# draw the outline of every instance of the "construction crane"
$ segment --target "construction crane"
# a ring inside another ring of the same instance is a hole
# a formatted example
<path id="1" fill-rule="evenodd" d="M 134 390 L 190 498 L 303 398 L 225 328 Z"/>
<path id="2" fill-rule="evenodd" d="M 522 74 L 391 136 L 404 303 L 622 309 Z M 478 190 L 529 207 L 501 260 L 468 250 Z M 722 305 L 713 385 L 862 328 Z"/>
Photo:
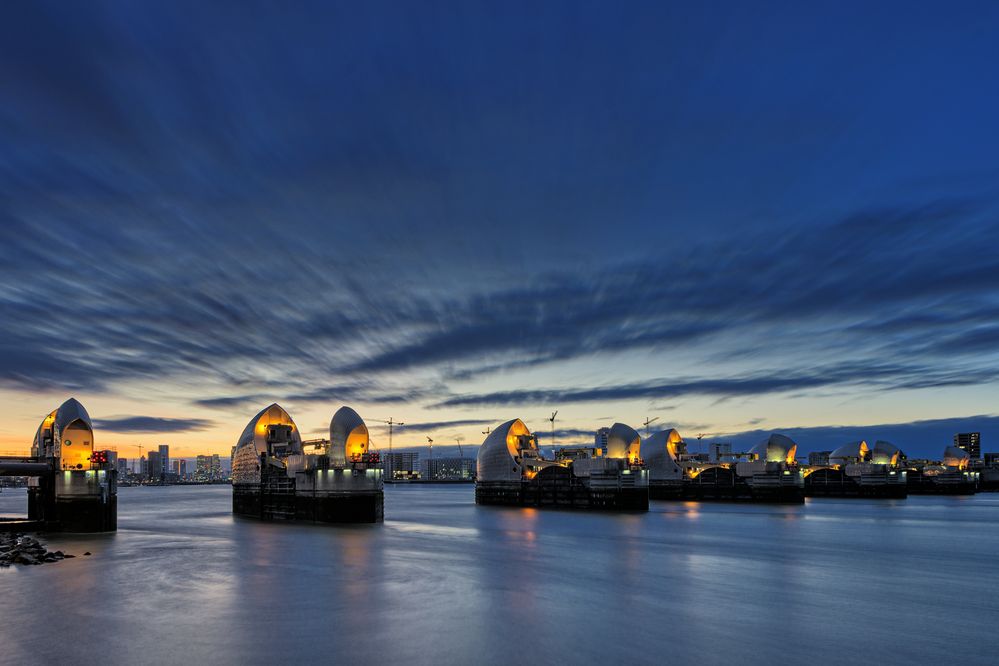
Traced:
<path id="1" fill-rule="evenodd" d="M 144 449 L 144 447 L 140 445 L 130 445 L 139 449 L 139 454 L 138 467 L 135 471 L 136 474 L 142 474 L 141 462 L 142 456 Z"/>
<path id="2" fill-rule="evenodd" d="M 555 410 L 549 419 L 551 423 L 552 442 L 553 452 L 555 447 L 555 422 L 558 411 L 559 410 Z"/>
<path id="3" fill-rule="evenodd" d="M 426 437 L 427 440 L 429 445 L 430 457 L 431 461 L 433 458 L 433 442 L 434 440 L 429 436 Z"/>
<path id="4" fill-rule="evenodd" d="M 461 443 L 464 439 L 464 437 L 460 435 L 456 435 L 454 439 L 458 447 L 459 455 L 460 458 L 464 458 Z"/>
<path id="5" fill-rule="evenodd" d="M 483 434 L 488 436 L 492 430 L 487 426 L 486 430 L 482 431 L 482 435 Z"/>
<path id="6" fill-rule="evenodd" d="M 372 419 L 372 421 L 387 424 L 389 427 L 389 453 L 392 454 L 392 441 L 393 427 L 399 425 L 397 426 L 406 425 L 402 422 L 396 421 L 395 422 L 391 416 L 388 420 Z"/>
<path id="7" fill-rule="evenodd" d="M 650 432 L 649 428 L 650 424 L 655 422 L 655 421 L 659 420 L 659 417 L 654 417 L 650 419 L 647 417 L 644 423 L 646 430 L 647 437 L 648 437 Z"/>

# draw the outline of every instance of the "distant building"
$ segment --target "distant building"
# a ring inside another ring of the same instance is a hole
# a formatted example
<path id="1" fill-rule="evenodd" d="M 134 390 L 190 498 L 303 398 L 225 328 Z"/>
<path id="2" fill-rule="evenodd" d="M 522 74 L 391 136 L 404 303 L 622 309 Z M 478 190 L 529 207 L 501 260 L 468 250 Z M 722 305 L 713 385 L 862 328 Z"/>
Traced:
<path id="1" fill-rule="evenodd" d="M 384 462 L 384 477 L 389 480 L 398 479 L 413 479 L 418 478 L 420 470 L 420 457 L 418 452 L 394 452 L 383 454 L 382 458 Z"/>
<path id="2" fill-rule="evenodd" d="M 599 450 L 600 455 L 607 450 L 608 443 L 608 439 L 610 432 L 610 427 L 602 427 L 595 432 L 594 439 L 594 448 Z"/>
<path id="3" fill-rule="evenodd" d="M 164 473 L 162 463 L 162 459 L 159 452 L 150 450 L 146 460 L 146 477 L 152 481 L 159 481 L 163 480 Z"/>
<path id="4" fill-rule="evenodd" d="M 472 481 L 475 477 L 476 460 L 471 458 L 457 457 L 440 457 L 423 461 L 423 481 Z"/>
<path id="5" fill-rule="evenodd" d="M 990 452 L 984 454 L 984 461 L 986 466 L 995 466 L 999 467 L 999 452 Z"/>
<path id="6" fill-rule="evenodd" d="M 187 474 L 187 459 L 179 459 L 178 474 L 180 478 L 185 478 Z"/>
<path id="7" fill-rule="evenodd" d="M 217 454 L 213 454 L 211 457 L 211 478 L 214 480 L 218 480 L 223 478 L 220 456 Z"/>
<path id="8" fill-rule="evenodd" d="M 808 460 L 808 464 L 811 466 L 824 466 L 829 465 L 829 460 L 831 451 L 815 451 L 809 453 Z"/>
<path id="9" fill-rule="evenodd" d="M 953 445 L 967 452 L 971 459 L 981 459 L 980 432 L 971 432 L 969 433 L 959 433 L 954 435 L 953 440 Z"/>
<path id="10" fill-rule="evenodd" d="M 158 450 L 160 458 L 161 470 L 161 474 L 165 475 L 171 471 L 171 467 L 169 451 L 169 445 L 159 445 Z"/>
<path id="11" fill-rule="evenodd" d="M 194 476 L 196 481 L 207 481 L 211 479 L 212 457 L 209 455 L 198 455 L 196 458 Z"/>
<path id="12" fill-rule="evenodd" d="M 117 472 L 119 478 L 123 478 L 129 475 L 129 468 L 128 464 L 129 462 L 127 458 L 118 458 L 117 463 Z"/>
<path id="13" fill-rule="evenodd" d="M 731 459 L 732 449 L 732 443 L 727 443 L 716 442 L 709 444 L 709 462 L 719 462 Z"/>

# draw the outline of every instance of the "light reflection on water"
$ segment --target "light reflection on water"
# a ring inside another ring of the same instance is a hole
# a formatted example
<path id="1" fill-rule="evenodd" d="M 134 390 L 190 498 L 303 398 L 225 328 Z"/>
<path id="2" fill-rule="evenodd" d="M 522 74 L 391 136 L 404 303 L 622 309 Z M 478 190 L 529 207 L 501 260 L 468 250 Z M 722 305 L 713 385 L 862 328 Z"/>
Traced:
<path id="1" fill-rule="evenodd" d="M 44 566 L 1 570 L 0 662 L 269 663 L 404 661 L 412 663 L 732 663 L 752 663 L 991 662 L 996 640 L 999 534 L 999 495 L 958 498 L 913 497 L 906 501 L 821 500 L 798 506 L 653 502 L 649 514 L 611 514 L 474 506 L 471 486 L 388 487 L 385 525 L 323 526 L 270 524 L 231 517 L 229 487 L 122 488 L 118 534 L 95 536 L 48 536 L 50 547 L 92 556 Z M 23 494 L 0 493 L 0 513 L 22 511 Z M 108 655 L 87 649 L 97 630 L 108 639 Z M 964 640 L 953 640 L 946 627 L 960 627 Z"/>

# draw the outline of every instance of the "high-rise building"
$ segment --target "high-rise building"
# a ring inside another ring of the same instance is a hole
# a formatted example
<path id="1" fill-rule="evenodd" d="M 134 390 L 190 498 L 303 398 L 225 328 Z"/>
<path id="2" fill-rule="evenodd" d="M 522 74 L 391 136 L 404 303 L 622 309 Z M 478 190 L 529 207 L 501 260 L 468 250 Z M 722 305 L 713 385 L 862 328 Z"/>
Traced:
<path id="1" fill-rule="evenodd" d="M 211 479 L 216 480 L 223 478 L 220 457 L 218 454 L 213 454 L 211 457 Z"/>
<path id="2" fill-rule="evenodd" d="M 180 467 L 181 461 L 176 459 L 172 461 L 172 473 L 179 477 L 181 474 Z"/>
<path id="3" fill-rule="evenodd" d="M 954 435 L 953 440 L 954 446 L 967 452 L 972 460 L 981 459 L 980 432 L 971 432 L 969 433 L 959 433 Z"/>
<path id="4" fill-rule="evenodd" d="M 169 452 L 169 445 L 159 445 L 158 450 L 160 458 L 161 470 L 161 474 L 165 475 L 171 471 L 171 466 Z"/>
<path id="5" fill-rule="evenodd" d="M 179 459 L 179 463 L 178 473 L 181 479 L 182 478 L 186 477 L 187 473 L 187 459 Z"/>
<path id="6" fill-rule="evenodd" d="M 211 457 L 206 455 L 199 455 L 196 457 L 195 476 L 196 479 L 202 481 L 209 480 L 211 473 Z"/>
<path id="7" fill-rule="evenodd" d="M 147 469 L 146 476 L 149 480 L 156 481 L 162 481 L 164 475 L 161 456 L 159 452 L 150 450 L 148 454 L 146 465 Z"/>
<path id="8" fill-rule="evenodd" d="M 607 451 L 608 440 L 610 428 L 606 427 L 602 427 L 595 432 L 594 441 L 594 448 L 599 449 L 602 453 Z"/>
<path id="9" fill-rule="evenodd" d="M 128 476 L 129 471 L 128 462 L 129 462 L 127 458 L 118 458 L 117 463 L 117 467 L 118 477 L 121 478 Z"/>

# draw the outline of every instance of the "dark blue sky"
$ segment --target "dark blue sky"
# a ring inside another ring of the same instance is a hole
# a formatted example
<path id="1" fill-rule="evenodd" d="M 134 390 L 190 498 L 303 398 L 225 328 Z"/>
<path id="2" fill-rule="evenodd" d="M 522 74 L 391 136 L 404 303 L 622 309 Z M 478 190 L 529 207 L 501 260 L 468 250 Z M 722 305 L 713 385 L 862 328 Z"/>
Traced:
<path id="1" fill-rule="evenodd" d="M 725 437 L 759 429 L 840 426 L 864 426 L 994 414 L 999 371 L 999 132 L 999 6 L 994 3 L 428 3 L 36 3 L 0 8 L 0 221 L 5 259 L 0 266 L 0 390 L 8 405 L 0 441 L 20 441 L 57 398 L 73 392 L 122 436 L 141 432 L 225 450 L 259 404 L 278 399 L 312 432 L 344 401 L 371 419 L 397 413 L 446 437 L 479 438 L 480 424 L 519 416 L 540 431 L 549 410 L 560 408 L 565 429 L 585 432 L 613 418 L 636 424 L 647 416 Z M 936 453 L 946 443 L 937 431 L 913 426 L 899 445 L 916 453 Z M 987 449 L 992 421 L 982 418 Z"/>

